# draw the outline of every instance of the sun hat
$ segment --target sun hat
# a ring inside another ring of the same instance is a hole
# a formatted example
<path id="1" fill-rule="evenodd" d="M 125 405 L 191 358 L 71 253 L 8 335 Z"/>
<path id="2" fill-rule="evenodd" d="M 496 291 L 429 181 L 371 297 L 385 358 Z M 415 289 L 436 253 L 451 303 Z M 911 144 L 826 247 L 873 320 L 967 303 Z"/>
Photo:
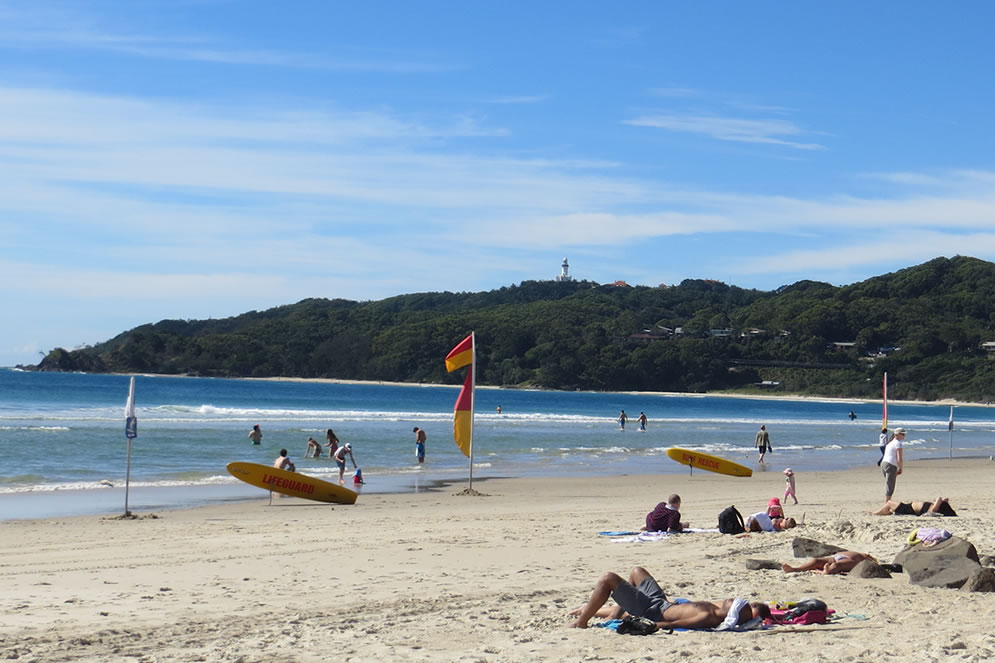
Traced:
<path id="1" fill-rule="evenodd" d="M 778 497 L 773 497 L 768 501 L 768 506 L 776 505 L 780 506 L 780 501 Z"/>
<path id="2" fill-rule="evenodd" d="M 905 428 L 899 427 L 894 430 L 894 434 L 897 435 L 906 433 L 906 432 Z"/>
<path id="3" fill-rule="evenodd" d="M 787 468 L 782 472 L 786 475 L 793 475 L 793 472 L 791 468 Z"/>

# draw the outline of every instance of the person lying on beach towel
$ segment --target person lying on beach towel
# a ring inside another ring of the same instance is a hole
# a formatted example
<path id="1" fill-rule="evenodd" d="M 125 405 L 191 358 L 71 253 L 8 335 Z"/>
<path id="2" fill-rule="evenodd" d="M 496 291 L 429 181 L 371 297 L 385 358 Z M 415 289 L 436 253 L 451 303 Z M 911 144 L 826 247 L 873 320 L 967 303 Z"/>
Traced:
<path id="1" fill-rule="evenodd" d="M 659 628 L 731 628 L 759 617 L 765 619 L 770 618 L 770 609 L 766 604 L 759 602 L 749 602 L 739 597 L 716 601 L 696 601 L 684 603 L 671 603 L 655 579 L 642 567 L 634 567 L 627 581 L 614 572 L 608 572 L 598 581 L 590 598 L 586 605 L 568 614 L 578 617 L 570 626 L 578 628 L 587 628 L 591 617 L 618 619 L 628 614 L 649 619 L 655 622 Z M 618 604 L 613 607 L 604 607 L 610 596 Z"/>
<path id="2" fill-rule="evenodd" d="M 848 572 L 860 562 L 867 559 L 874 560 L 871 555 L 853 551 L 842 551 L 830 556 L 813 558 L 795 568 L 785 563 L 781 569 L 786 573 L 809 571 L 826 574 L 836 574 Z"/>
<path id="3" fill-rule="evenodd" d="M 939 497 L 933 502 L 924 501 L 905 503 L 891 501 L 887 501 L 881 509 L 872 513 L 872 515 L 910 515 L 921 516 L 925 514 L 933 515 L 948 516 L 953 517 L 957 515 L 950 505 L 948 498 L 943 497 Z"/>
<path id="4" fill-rule="evenodd" d="M 794 518 L 773 518 L 765 512 L 759 512 L 748 516 L 746 523 L 746 530 L 752 532 L 767 532 L 780 531 L 795 527 L 797 523 Z"/>

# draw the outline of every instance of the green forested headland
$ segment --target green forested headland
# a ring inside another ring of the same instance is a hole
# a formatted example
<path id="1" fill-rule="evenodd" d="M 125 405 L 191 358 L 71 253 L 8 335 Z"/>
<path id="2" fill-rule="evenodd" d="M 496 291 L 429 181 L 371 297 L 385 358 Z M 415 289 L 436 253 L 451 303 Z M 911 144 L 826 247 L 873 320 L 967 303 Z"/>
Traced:
<path id="1" fill-rule="evenodd" d="M 968 257 L 943 258 L 843 287 L 805 280 L 770 292 L 744 289 L 714 281 L 687 280 L 676 286 L 655 288 L 599 285 L 591 282 L 532 281 L 483 293 L 418 293 L 369 302 L 317 299 L 219 320 L 169 320 L 143 325 L 98 345 L 70 351 L 54 349 L 33 369 L 101 372 L 140 372 L 205 376 L 330 378 L 456 384 L 460 376 L 445 373 L 442 357 L 473 329 L 478 337 L 478 384 L 592 390 L 765 391 L 846 397 L 880 398 L 882 372 L 889 373 L 889 396 L 896 399 L 989 401 L 995 398 L 994 356 L 982 344 L 995 340 L 995 264 Z"/>

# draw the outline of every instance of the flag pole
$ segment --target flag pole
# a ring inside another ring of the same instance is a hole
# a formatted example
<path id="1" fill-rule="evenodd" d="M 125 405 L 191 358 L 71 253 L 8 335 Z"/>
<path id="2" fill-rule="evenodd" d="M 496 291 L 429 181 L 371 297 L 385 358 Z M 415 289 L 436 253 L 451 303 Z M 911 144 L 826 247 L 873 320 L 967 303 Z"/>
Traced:
<path id="1" fill-rule="evenodd" d="M 469 455 L 469 476 L 468 489 L 472 491 L 473 463 L 473 435 L 475 412 L 475 393 L 476 371 L 476 346 L 475 331 L 471 331 L 471 346 L 472 350 L 471 371 L 470 416 L 470 432 Z"/>
<path id="2" fill-rule="evenodd" d="M 887 372 L 884 372 L 882 384 L 883 401 L 882 422 L 882 427 L 883 429 L 887 428 L 888 423 L 887 380 Z"/>
<path id="3" fill-rule="evenodd" d="M 135 412 L 135 376 L 130 377 L 129 392 L 125 410 L 126 420 L 125 430 L 127 441 L 126 487 L 125 494 L 125 506 L 124 513 L 125 517 L 130 515 L 128 504 L 130 485 L 130 470 L 132 446 L 132 441 L 137 435 L 137 418 Z"/>
<path id="4" fill-rule="evenodd" d="M 948 422 L 949 440 L 949 460 L 952 460 L 952 439 L 954 427 L 954 423 L 953 414 L 954 406 L 950 406 L 950 414 Z"/>

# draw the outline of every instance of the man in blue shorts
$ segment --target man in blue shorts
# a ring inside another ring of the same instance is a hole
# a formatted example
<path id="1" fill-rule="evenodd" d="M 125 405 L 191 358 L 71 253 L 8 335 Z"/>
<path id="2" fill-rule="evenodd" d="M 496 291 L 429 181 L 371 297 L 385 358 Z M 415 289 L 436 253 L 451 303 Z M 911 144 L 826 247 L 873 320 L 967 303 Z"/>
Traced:
<path id="1" fill-rule="evenodd" d="M 414 427 L 413 431 L 416 437 L 416 455 L 419 463 L 423 463 L 425 456 L 425 444 L 427 437 L 426 433 L 418 427 Z"/>
<path id="2" fill-rule="evenodd" d="M 652 620 L 661 628 L 728 628 L 745 623 L 759 617 L 768 618 L 771 611 L 766 604 L 759 602 L 750 602 L 740 598 L 732 598 L 714 602 L 700 601 L 681 603 L 671 603 L 653 577 L 642 567 L 636 567 L 631 571 L 628 581 L 613 572 L 606 573 L 598 582 L 586 606 L 570 612 L 578 618 L 569 626 L 579 628 L 586 628 L 591 617 L 602 617 L 608 619 L 617 619 L 627 614 Z M 618 604 L 610 608 L 603 607 L 610 596 Z"/>

